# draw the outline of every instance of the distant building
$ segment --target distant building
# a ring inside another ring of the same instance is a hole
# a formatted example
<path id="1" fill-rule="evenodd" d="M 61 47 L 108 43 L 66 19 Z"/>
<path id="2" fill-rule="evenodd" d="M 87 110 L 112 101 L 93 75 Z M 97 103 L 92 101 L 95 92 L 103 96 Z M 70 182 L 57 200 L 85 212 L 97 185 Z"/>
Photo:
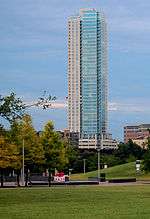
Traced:
<path id="1" fill-rule="evenodd" d="M 142 138 L 144 137 L 141 137 L 139 138 L 131 140 L 142 148 L 145 149 L 147 149 L 148 143 L 148 138 L 146 137 Z"/>
<path id="2" fill-rule="evenodd" d="M 79 145 L 79 133 L 77 132 L 71 132 L 67 129 L 65 129 L 63 133 L 64 133 L 64 139 L 68 140 L 73 146 L 78 147 Z"/>
<path id="3" fill-rule="evenodd" d="M 71 16 L 68 20 L 68 126 L 71 133 L 79 133 L 79 148 L 93 148 L 93 145 L 99 146 L 102 138 L 106 137 L 107 131 L 108 97 L 107 79 L 108 75 L 108 65 L 107 42 L 107 26 L 105 17 L 103 13 L 99 12 L 95 9 L 81 9 L 79 14 L 75 16 Z"/>
<path id="4" fill-rule="evenodd" d="M 67 129 L 65 129 L 61 131 L 57 131 L 60 135 L 62 139 L 66 140 L 66 141 L 72 145 L 72 146 L 77 147 L 79 146 L 79 133 L 75 132 L 71 132 Z"/>
<path id="5" fill-rule="evenodd" d="M 114 139 L 112 139 L 112 135 L 110 134 L 106 134 L 108 135 L 104 137 L 104 139 L 99 140 L 91 138 L 82 140 L 82 144 L 80 143 L 79 134 L 80 133 L 74 132 L 70 132 L 69 129 L 65 129 L 64 131 L 59 131 L 59 132 L 64 140 L 68 140 L 67 141 L 73 145 L 71 146 L 77 147 L 81 149 L 97 149 L 98 144 L 101 145 L 101 149 L 103 150 L 103 149 L 107 150 L 112 149 L 118 149 L 118 145 L 119 143 Z M 100 142 L 97 142 L 98 141 Z"/>
<path id="6" fill-rule="evenodd" d="M 126 143 L 130 140 L 128 139 L 135 140 L 144 140 L 146 138 L 150 137 L 150 124 L 140 124 L 142 125 L 129 126 L 125 126 L 124 129 L 124 142 Z"/>
<path id="7" fill-rule="evenodd" d="M 82 139 L 81 143 L 79 139 L 79 148 L 82 149 L 97 149 L 100 144 L 100 147 L 103 151 L 103 149 L 108 150 L 112 149 L 114 150 L 118 149 L 118 146 L 119 142 L 118 142 L 114 139 L 106 137 L 104 139 L 102 138 L 103 139 L 92 138 L 86 139 Z"/>

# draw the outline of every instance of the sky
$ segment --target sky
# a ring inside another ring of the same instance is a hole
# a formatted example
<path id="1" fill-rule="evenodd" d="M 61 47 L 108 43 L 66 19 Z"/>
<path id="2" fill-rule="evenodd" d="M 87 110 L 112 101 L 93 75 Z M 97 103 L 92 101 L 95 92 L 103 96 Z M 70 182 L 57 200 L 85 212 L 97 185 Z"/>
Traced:
<path id="1" fill-rule="evenodd" d="M 80 8 L 95 8 L 104 12 L 106 17 L 108 26 L 109 52 L 109 125 L 109 130 L 113 135 L 113 137 L 122 140 L 123 136 L 123 126 L 144 123 L 150 123 L 150 50 L 150 0 L 128 0 L 124 1 L 118 0 L 30 0 L 0 0 L 0 94 L 6 95 L 13 91 L 25 101 L 29 101 L 36 100 L 45 90 L 50 94 L 56 96 L 59 101 L 64 100 L 67 95 L 67 21 L 68 17 L 78 13 Z M 54 120 L 56 130 L 67 128 L 67 109 L 51 109 L 44 111 L 38 108 L 34 108 L 29 111 L 33 117 L 33 122 L 37 130 L 41 130 L 44 124 L 49 120 Z"/>

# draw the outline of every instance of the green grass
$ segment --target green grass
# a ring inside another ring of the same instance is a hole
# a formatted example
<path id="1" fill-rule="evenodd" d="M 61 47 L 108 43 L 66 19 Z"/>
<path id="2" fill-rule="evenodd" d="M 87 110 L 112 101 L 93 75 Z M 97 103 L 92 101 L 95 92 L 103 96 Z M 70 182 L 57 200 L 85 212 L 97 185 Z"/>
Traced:
<path id="1" fill-rule="evenodd" d="M 91 219 L 95 218 L 102 219 L 139 219 L 148 219 L 150 216 L 150 188 L 149 184 L 144 186 L 100 186 L 85 186 L 63 187 L 41 188 L 13 189 L 0 189 L 0 218 L 3 219 L 48 219 L 46 218 L 55 219 L 75 219 L 73 218 L 82 219 Z"/>
<path id="2" fill-rule="evenodd" d="M 133 178 L 135 177 L 139 179 L 150 179 L 150 175 L 148 174 L 141 173 L 141 174 L 136 175 L 135 166 L 135 162 L 130 162 L 132 163 L 128 163 L 120 165 L 119 165 L 105 169 L 101 170 L 101 173 L 104 172 L 106 173 L 106 177 L 107 179 L 116 178 Z M 85 174 L 75 174 L 71 175 L 71 179 L 74 180 L 79 180 L 88 179 L 88 177 L 96 177 L 97 175 L 97 171 L 93 171 Z"/>

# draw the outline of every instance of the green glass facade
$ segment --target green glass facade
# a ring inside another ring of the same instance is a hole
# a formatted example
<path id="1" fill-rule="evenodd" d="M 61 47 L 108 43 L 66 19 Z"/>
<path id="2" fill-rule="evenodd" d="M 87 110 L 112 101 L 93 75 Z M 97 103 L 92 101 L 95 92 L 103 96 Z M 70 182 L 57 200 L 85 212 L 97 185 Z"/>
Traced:
<path id="1" fill-rule="evenodd" d="M 80 121 L 81 119 L 80 126 L 80 133 L 83 138 L 91 137 L 97 134 L 105 133 L 107 128 L 107 53 L 107 40 L 106 38 L 107 36 L 105 28 L 105 22 L 104 17 L 100 13 L 95 10 L 88 9 L 81 12 L 81 104 Z"/>

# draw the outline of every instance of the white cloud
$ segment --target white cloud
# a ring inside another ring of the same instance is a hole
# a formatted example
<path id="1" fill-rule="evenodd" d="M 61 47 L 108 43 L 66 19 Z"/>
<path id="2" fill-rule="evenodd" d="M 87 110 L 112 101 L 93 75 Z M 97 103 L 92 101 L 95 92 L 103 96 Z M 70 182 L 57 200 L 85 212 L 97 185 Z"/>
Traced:
<path id="1" fill-rule="evenodd" d="M 108 106 L 108 110 L 111 112 L 112 111 L 117 111 L 121 112 L 134 113 L 135 111 L 135 113 L 139 112 L 137 113 L 142 113 L 146 112 L 150 113 L 150 103 L 145 104 L 139 103 L 133 104 L 135 103 L 125 103 L 113 102 L 109 102 Z M 59 108 L 60 109 L 67 108 L 67 102 L 64 100 L 56 100 L 58 101 L 53 101 L 50 103 L 49 104 L 49 108 L 57 108 L 55 109 Z M 29 101 L 31 102 L 26 102 L 24 103 L 28 105 L 35 103 L 35 101 Z"/>
<path id="2" fill-rule="evenodd" d="M 121 112 L 134 113 L 150 113 L 150 102 L 144 103 L 146 104 L 142 103 L 127 103 L 111 102 L 113 103 L 109 103 L 109 111 L 117 111 Z"/>

